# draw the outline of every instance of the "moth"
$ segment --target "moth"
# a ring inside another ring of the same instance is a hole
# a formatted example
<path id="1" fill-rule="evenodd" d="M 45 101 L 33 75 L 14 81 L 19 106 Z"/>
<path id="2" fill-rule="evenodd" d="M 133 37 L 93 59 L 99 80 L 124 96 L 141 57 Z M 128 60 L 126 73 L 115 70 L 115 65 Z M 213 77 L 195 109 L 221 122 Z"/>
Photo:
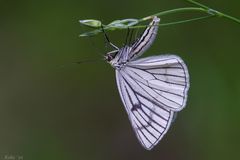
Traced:
<path id="1" fill-rule="evenodd" d="M 150 150 L 160 141 L 167 132 L 173 120 L 175 114 L 181 110 L 186 106 L 187 97 L 187 93 L 190 85 L 189 80 L 189 75 L 187 67 L 181 58 L 175 55 L 162 55 L 152 56 L 145 58 L 139 58 L 152 44 L 156 38 L 158 27 L 160 20 L 159 18 L 155 16 L 139 38 L 132 44 L 123 46 L 121 49 L 109 42 L 115 49 L 104 56 L 106 60 L 116 71 L 116 80 L 121 99 L 126 110 L 130 121 L 138 140 L 145 149 Z"/>

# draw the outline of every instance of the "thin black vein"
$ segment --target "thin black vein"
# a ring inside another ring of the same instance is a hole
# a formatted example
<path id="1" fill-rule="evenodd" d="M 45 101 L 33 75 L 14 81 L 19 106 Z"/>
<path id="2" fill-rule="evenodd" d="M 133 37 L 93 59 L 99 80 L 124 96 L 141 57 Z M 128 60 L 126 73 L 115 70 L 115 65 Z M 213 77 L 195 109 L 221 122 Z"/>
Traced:
<path id="1" fill-rule="evenodd" d="M 156 92 L 155 90 L 152 89 L 151 87 L 143 83 L 142 82 L 136 79 L 136 81 L 140 82 L 142 84 L 148 87 L 151 88 L 152 90 L 158 95 L 166 99 L 166 100 L 168 100 L 174 103 L 176 103 L 177 105 L 182 105 Z M 132 72 L 134 72 L 136 75 L 139 76 L 140 78 L 145 79 L 142 76 L 135 72 L 133 70 Z M 134 78 L 131 75 L 129 75 L 133 80 Z M 160 80 L 156 78 L 154 75 L 154 77 L 156 80 Z M 136 82 L 137 83 L 137 82 Z M 185 86 L 185 85 L 184 86 Z"/>
<path id="2" fill-rule="evenodd" d="M 139 119 L 135 114 L 133 110 L 132 112 L 134 116 L 146 131 L 151 134 L 151 135 L 157 139 L 157 137 L 155 137 L 155 135 L 147 129 L 145 125 L 140 121 L 142 120 L 139 120 Z M 126 86 L 125 85 L 125 89 L 127 93 L 129 98 L 132 105 L 133 107 L 134 105 L 132 99 Z M 138 111 L 138 109 L 135 110 L 138 112 L 138 113 L 146 123 L 150 126 L 155 129 L 150 123 L 149 125 L 149 122 L 145 119 L 144 118 Z M 136 97 L 135 93 L 134 94 Z"/>
<path id="3" fill-rule="evenodd" d="M 164 104 L 157 99 L 152 96 L 143 88 L 142 89 L 142 85 L 141 87 L 136 81 L 136 83 L 144 92 L 145 90 L 145 94 L 146 93 L 151 97 L 157 101 L 161 104 L 167 107 L 173 108 L 169 106 Z M 166 111 L 167 111 L 162 105 L 161 107 L 162 109 Z M 124 80 L 125 79 L 126 82 L 128 83 L 124 76 L 122 76 Z M 147 97 L 145 98 L 149 100 L 148 98 Z M 157 106 L 159 106 L 160 107 L 159 103 Z M 150 100 L 152 102 L 154 101 L 152 101 Z M 140 93 L 139 92 L 139 94 L 140 94 Z"/>
<path id="4" fill-rule="evenodd" d="M 144 88 L 142 88 L 143 87 L 138 84 L 140 83 L 146 86 L 147 87 L 149 87 L 153 92 L 167 100 L 168 100 L 178 105 L 182 105 L 178 103 L 162 95 L 158 93 L 149 86 L 140 81 L 136 79 L 136 82 L 144 91 L 148 93 Z M 168 107 L 172 108 L 172 107 L 166 104 L 161 102 L 163 104 Z M 159 102 L 161 101 L 158 100 L 154 97 L 149 94 L 149 95 L 155 99 Z M 133 78 L 130 74 L 129 77 L 131 77 L 133 80 Z M 139 76 L 141 75 L 139 75 L 133 71 L 133 72 Z"/>

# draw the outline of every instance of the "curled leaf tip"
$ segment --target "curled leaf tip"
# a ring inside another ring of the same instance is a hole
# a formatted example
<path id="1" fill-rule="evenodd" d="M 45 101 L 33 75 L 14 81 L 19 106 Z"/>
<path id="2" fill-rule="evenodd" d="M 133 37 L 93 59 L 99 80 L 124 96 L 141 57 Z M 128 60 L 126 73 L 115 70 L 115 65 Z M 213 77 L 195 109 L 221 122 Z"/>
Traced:
<path id="1" fill-rule="evenodd" d="M 92 31 L 91 31 L 80 34 L 79 37 L 84 37 L 97 35 L 99 33 L 103 31 L 101 29 L 97 29 Z"/>
<path id="2" fill-rule="evenodd" d="M 101 21 L 92 19 L 87 19 L 85 20 L 79 20 L 80 23 L 87 26 L 97 28 L 101 27 L 102 24 Z"/>
<path id="3" fill-rule="evenodd" d="M 142 18 L 143 21 L 145 21 L 153 18 L 153 16 L 149 16 Z"/>
<path id="4" fill-rule="evenodd" d="M 131 26 L 135 25 L 140 22 L 139 21 L 138 19 L 123 19 L 121 20 L 116 20 L 112 22 L 109 24 L 108 25 L 108 26 L 121 29 L 122 28 L 127 28 Z"/>

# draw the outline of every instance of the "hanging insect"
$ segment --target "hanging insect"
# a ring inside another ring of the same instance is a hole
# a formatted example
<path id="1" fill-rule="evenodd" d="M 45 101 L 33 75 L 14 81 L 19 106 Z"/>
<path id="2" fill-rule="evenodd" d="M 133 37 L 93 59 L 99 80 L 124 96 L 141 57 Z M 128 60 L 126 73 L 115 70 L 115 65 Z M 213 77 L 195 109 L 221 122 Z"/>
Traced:
<path id="1" fill-rule="evenodd" d="M 187 94 L 189 87 L 189 76 L 187 67 L 181 58 L 175 55 L 163 55 L 137 59 L 138 57 L 144 53 L 152 44 L 157 34 L 158 26 L 160 19 L 155 16 L 140 38 L 130 45 L 126 45 L 121 48 L 117 47 L 111 43 L 105 34 L 106 37 L 111 46 L 115 49 L 104 56 L 106 60 L 116 71 L 116 80 L 121 99 L 128 114 L 128 117 L 130 121 L 138 139 L 145 149 L 150 150 L 160 141 L 169 129 L 175 113 L 181 110 L 186 106 Z"/>

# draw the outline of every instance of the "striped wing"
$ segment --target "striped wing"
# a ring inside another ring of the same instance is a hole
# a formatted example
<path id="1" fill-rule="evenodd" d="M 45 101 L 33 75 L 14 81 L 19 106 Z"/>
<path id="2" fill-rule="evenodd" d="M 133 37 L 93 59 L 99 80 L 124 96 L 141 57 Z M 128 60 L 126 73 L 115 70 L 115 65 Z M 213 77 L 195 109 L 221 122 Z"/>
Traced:
<path id="1" fill-rule="evenodd" d="M 130 78 L 126 75 L 122 75 L 122 73 L 118 71 L 116 71 L 117 81 L 118 87 L 122 101 L 128 114 L 129 119 L 135 132 L 138 139 L 143 146 L 145 148 L 148 150 L 152 149 L 160 140 L 164 135 L 167 131 L 171 123 L 172 118 L 174 112 L 169 109 L 165 109 L 165 108 L 160 106 L 147 98 L 145 97 L 147 96 L 142 93 L 140 94 L 134 90 L 133 86 L 135 85 L 127 79 Z"/>
<path id="2" fill-rule="evenodd" d="M 124 72 L 130 76 L 142 90 L 146 92 L 151 100 L 166 108 L 170 109 L 174 111 L 179 111 L 185 107 L 187 98 L 187 93 L 189 86 L 189 76 L 187 68 L 183 61 L 180 57 L 173 55 L 168 56 L 154 56 L 140 59 L 135 61 L 129 62 L 125 68 L 124 67 Z"/>
<path id="3" fill-rule="evenodd" d="M 116 70 L 117 83 L 121 98 L 129 117 L 130 121 L 139 140 L 144 147 L 149 150 L 153 148 L 161 139 L 168 130 L 173 118 L 174 112 L 182 109 L 186 103 L 187 92 L 189 85 L 187 68 L 181 59 L 176 56 L 155 56 L 141 59 L 127 63 L 127 66 L 119 70 Z"/>
<path id="4" fill-rule="evenodd" d="M 135 59 L 143 54 L 152 44 L 156 37 L 158 29 L 158 25 L 160 21 L 160 19 L 159 18 L 155 16 L 151 22 L 145 30 L 141 36 L 131 47 L 131 51 L 128 56 L 128 59 L 131 60 Z"/>

